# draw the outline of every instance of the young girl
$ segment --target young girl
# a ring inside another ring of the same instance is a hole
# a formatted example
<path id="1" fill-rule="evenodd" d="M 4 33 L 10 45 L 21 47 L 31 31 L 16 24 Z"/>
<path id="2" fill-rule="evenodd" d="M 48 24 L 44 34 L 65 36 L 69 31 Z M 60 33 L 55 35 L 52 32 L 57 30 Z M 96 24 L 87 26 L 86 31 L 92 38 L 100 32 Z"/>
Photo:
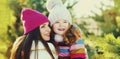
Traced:
<path id="1" fill-rule="evenodd" d="M 63 5 L 61 0 L 47 0 L 47 5 L 46 3 L 47 8 L 50 13 L 48 17 L 51 23 L 51 25 L 55 35 L 54 37 L 55 41 L 58 46 L 58 53 L 59 59 L 87 59 L 87 57 L 86 48 L 85 48 L 83 40 L 81 38 L 80 34 L 81 34 L 79 29 L 74 25 L 72 24 L 72 20 L 71 16 L 69 12 L 64 6 L 65 5 Z"/>
<path id="2" fill-rule="evenodd" d="M 10 59 L 58 59 L 57 57 L 56 48 L 55 50 L 55 45 L 53 45 L 54 43 L 50 38 L 50 34 L 51 30 L 49 26 L 49 22 L 47 17 L 35 10 L 29 9 L 30 8 L 26 8 L 22 10 L 21 20 L 23 21 L 24 33 L 24 35 L 18 38 L 14 43 L 11 51 L 11 55 Z"/>

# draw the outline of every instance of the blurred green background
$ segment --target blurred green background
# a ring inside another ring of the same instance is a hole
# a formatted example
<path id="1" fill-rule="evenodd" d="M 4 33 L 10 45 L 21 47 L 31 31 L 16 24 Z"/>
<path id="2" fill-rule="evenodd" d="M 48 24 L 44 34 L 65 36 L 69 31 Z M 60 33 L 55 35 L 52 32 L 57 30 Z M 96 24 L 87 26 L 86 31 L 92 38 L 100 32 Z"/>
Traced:
<path id="1" fill-rule="evenodd" d="M 120 7 L 120 0 L 61 0 L 65 3 L 64 4 L 68 9 L 71 13 L 73 20 L 74 23 L 78 24 L 82 31 L 82 37 L 85 42 L 85 45 L 87 49 L 88 53 L 89 59 L 120 59 Z M 22 35 L 23 33 L 22 22 L 20 21 L 20 17 L 21 9 L 25 7 L 27 7 L 38 10 L 39 11 L 47 16 L 48 16 L 48 12 L 45 6 L 46 0 L 0 0 L 0 59 L 9 59 L 10 55 L 11 48 L 13 43 L 16 39 L 18 37 Z"/>

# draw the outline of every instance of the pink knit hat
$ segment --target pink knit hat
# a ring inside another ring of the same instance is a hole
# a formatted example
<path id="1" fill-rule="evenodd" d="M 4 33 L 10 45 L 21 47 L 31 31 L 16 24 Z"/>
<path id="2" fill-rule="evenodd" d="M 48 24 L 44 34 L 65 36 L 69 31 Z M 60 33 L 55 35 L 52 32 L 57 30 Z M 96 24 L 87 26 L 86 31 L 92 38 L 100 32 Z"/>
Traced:
<path id="1" fill-rule="evenodd" d="M 48 18 L 46 16 L 39 12 L 35 10 L 33 10 L 29 8 L 24 8 L 21 13 L 21 19 L 23 23 L 24 30 L 24 34 L 26 34 L 31 31 L 33 30 L 42 24 L 46 22 L 49 22 Z"/>

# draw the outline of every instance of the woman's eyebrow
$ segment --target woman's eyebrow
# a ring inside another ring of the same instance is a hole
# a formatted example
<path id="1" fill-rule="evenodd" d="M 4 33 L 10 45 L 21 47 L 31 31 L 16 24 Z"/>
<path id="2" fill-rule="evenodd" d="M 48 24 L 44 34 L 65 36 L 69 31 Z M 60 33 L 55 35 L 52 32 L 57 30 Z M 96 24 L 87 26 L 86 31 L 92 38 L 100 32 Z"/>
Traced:
<path id="1" fill-rule="evenodd" d="M 44 24 L 41 26 L 46 26 L 48 24 Z"/>

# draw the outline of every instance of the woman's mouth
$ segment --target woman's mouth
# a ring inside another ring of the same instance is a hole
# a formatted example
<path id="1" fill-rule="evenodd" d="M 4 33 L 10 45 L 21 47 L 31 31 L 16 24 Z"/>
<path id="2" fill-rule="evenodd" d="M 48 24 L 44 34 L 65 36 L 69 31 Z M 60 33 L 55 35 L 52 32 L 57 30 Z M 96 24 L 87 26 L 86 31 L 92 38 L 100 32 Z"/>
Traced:
<path id="1" fill-rule="evenodd" d="M 51 35 L 48 33 L 46 34 L 44 35 L 48 37 Z"/>

